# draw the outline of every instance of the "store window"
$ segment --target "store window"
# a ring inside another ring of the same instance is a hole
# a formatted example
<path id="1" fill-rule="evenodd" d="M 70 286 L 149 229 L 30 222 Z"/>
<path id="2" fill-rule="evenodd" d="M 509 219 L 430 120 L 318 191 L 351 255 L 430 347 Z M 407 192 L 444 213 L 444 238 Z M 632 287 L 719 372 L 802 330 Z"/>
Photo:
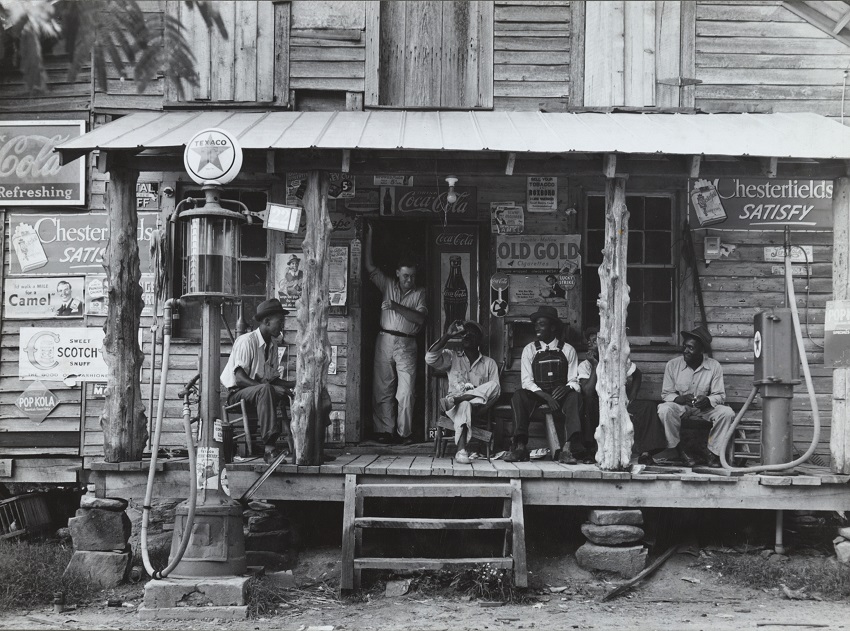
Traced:
<path id="1" fill-rule="evenodd" d="M 259 220 L 255 219 L 253 224 L 242 224 L 239 247 L 239 271 L 238 278 L 243 317 L 252 329 L 252 318 L 258 305 L 267 298 L 267 288 L 269 269 L 269 256 L 267 231 Z M 199 337 L 201 329 L 201 305 L 196 299 L 180 305 L 179 317 L 175 322 L 175 335 L 182 337 Z M 259 212 L 267 208 L 267 191 L 243 189 L 224 189 L 221 195 L 222 199 L 238 200 L 245 204 L 250 211 Z M 223 310 L 222 327 L 223 336 L 229 337 L 227 331 L 228 325 L 235 337 L 239 308 L 238 304 L 227 304 Z M 175 251 L 174 292 L 176 296 L 182 295 L 185 290 L 185 282 L 183 270 L 182 251 Z M 202 190 L 193 188 L 184 190 L 183 197 L 203 197 Z M 182 241 L 182 235 L 179 231 L 184 229 L 185 223 L 178 222 L 175 242 L 179 248 Z"/>
<path id="2" fill-rule="evenodd" d="M 627 279 L 630 290 L 630 302 L 627 314 L 627 332 L 630 338 L 645 338 L 652 341 L 668 341 L 675 335 L 676 295 L 676 268 L 673 255 L 673 243 L 674 229 L 672 196 L 627 195 L 626 201 L 629 212 L 628 228 Z M 603 257 L 605 222 L 605 197 L 601 195 L 589 195 L 587 199 L 587 214 L 583 276 L 583 321 L 585 327 L 599 325 L 599 311 L 596 301 L 600 292 L 598 269 Z"/>

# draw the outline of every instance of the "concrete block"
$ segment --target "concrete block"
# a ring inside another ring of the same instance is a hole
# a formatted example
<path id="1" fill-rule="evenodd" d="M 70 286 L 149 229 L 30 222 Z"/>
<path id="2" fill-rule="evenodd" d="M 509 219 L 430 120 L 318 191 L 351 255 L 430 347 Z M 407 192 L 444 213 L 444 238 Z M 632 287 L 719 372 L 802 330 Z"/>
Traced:
<path id="1" fill-rule="evenodd" d="M 128 501 L 120 498 L 99 498 L 93 495 L 83 495 L 80 500 L 80 508 L 85 509 L 100 509 L 120 512 L 125 510 L 128 506 Z"/>
<path id="2" fill-rule="evenodd" d="M 248 606 L 243 606 L 226 606 L 190 607 L 151 608 L 144 606 L 138 609 L 139 620 L 245 620 L 248 615 Z"/>
<path id="3" fill-rule="evenodd" d="M 629 525 L 610 525 L 602 526 L 590 523 L 584 523 L 581 528 L 584 535 L 589 541 L 595 544 L 608 546 L 628 544 L 637 542 L 643 539 L 644 535 L 644 530 L 640 527 Z"/>
<path id="4" fill-rule="evenodd" d="M 603 526 L 612 525 L 630 525 L 639 526 L 643 524 L 643 520 L 641 511 L 637 509 L 624 510 L 610 509 L 602 510 L 591 510 L 589 520 L 592 524 Z"/>
<path id="5" fill-rule="evenodd" d="M 131 556 L 129 552 L 75 551 L 64 573 L 65 576 L 76 577 L 80 580 L 104 589 L 114 588 L 123 582 L 126 578 L 130 569 Z"/>
<path id="6" fill-rule="evenodd" d="M 625 577 L 629 578 L 637 574 L 644 568 L 648 550 L 642 546 L 612 547 L 600 546 L 589 542 L 582 545 L 576 552 L 576 560 L 582 568 L 590 570 L 602 570 L 619 574 Z"/>
<path id="7" fill-rule="evenodd" d="M 850 527 L 842 527 L 844 528 L 839 528 L 838 533 L 838 535 L 846 539 L 850 540 Z"/>
<path id="8" fill-rule="evenodd" d="M 86 551 L 109 551 L 125 549 L 131 533 L 131 525 L 129 517 L 123 512 L 95 508 L 77 510 L 76 517 L 69 519 L 68 523 L 75 550 Z"/>
<path id="9" fill-rule="evenodd" d="M 145 606 L 150 609 L 222 606 L 241 606 L 247 603 L 247 584 L 250 577 L 217 577 L 213 578 L 173 579 L 151 580 L 145 586 Z"/>
<path id="10" fill-rule="evenodd" d="M 837 560 L 841 563 L 846 565 L 850 565 L 850 542 L 846 541 L 842 541 L 834 544 L 834 548 L 836 553 Z"/>

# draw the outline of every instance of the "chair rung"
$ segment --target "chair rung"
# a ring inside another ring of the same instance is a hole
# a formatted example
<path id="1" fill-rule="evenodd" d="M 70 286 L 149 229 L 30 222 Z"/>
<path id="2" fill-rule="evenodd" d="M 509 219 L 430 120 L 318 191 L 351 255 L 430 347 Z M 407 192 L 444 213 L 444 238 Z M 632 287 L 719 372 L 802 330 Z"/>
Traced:
<path id="1" fill-rule="evenodd" d="M 734 455 L 736 458 L 745 459 L 760 459 L 760 454 L 756 453 L 739 452 L 735 452 Z"/>
<path id="2" fill-rule="evenodd" d="M 361 497 L 450 497 L 471 498 L 475 497 L 498 498 L 510 498 L 512 491 L 510 484 L 419 484 L 415 485 L 403 484 L 364 484 L 356 486 L 356 496 Z"/>
<path id="3" fill-rule="evenodd" d="M 496 568 L 502 568 L 509 569 L 513 568 L 513 559 L 508 557 L 456 558 L 445 558 L 441 559 L 431 558 L 383 558 L 365 557 L 354 559 L 354 569 L 361 569 L 421 570 L 438 570 L 448 567 L 458 568 L 469 567 L 476 567 L 486 564 Z"/>
<path id="4" fill-rule="evenodd" d="M 421 518 L 389 517 L 359 517 L 354 520 L 355 527 L 368 528 L 430 529 L 463 530 L 494 530 L 498 529 L 507 530 L 512 529 L 512 523 L 510 518 L 477 518 L 465 519 Z"/>
<path id="5" fill-rule="evenodd" d="M 733 441 L 737 445 L 760 445 L 762 440 L 758 439 L 744 439 L 737 438 Z"/>

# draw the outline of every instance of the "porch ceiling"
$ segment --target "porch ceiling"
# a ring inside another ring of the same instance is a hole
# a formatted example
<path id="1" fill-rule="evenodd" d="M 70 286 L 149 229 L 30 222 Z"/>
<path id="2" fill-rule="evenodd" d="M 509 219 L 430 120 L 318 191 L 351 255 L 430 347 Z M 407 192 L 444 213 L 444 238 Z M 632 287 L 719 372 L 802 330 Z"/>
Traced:
<path id="1" fill-rule="evenodd" d="M 203 111 L 147 112 L 128 115 L 57 147 L 65 163 L 94 150 L 136 152 L 147 150 L 180 151 L 195 133 L 211 126 L 223 129 L 236 136 L 244 150 L 357 149 L 480 152 L 508 152 L 538 154 L 593 153 L 697 155 L 724 157 L 763 157 L 821 159 L 850 159 L 850 127 L 813 113 L 732 114 L 591 113 L 383 111 L 358 112 L 265 112 Z"/>

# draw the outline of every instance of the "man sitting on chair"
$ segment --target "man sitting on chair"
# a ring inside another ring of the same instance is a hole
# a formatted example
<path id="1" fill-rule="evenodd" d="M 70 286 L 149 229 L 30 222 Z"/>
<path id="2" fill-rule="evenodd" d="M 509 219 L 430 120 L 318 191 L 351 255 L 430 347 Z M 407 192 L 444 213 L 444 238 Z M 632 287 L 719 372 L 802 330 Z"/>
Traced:
<path id="1" fill-rule="evenodd" d="M 256 330 L 239 336 L 234 342 L 230 356 L 220 378 L 221 383 L 228 391 L 227 403 L 231 404 L 243 400 L 256 409 L 261 437 L 264 445 L 264 461 L 271 464 L 281 453 L 274 446 L 282 431 L 281 422 L 277 415 L 277 403 L 282 400 L 286 404 L 293 393 L 291 382 L 284 382 L 279 375 L 279 363 L 277 338 L 281 335 L 284 316 L 288 313 L 277 298 L 263 301 L 258 307 L 254 320 L 260 325 Z"/>
<path id="2" fill-rule="evenodd" d="M 450 325 L 448 329 L 426 352 L 425 363 L 439 372 L 448 373 L 448 395 L 440 400 L 441 409 L 454 422 L 456 449 L 455 461 L 467 465 L 470 461 L 467 445 L 472 429 L 472 413 L 487 409 L 497 400 L 501 392 L 497 365 L 493 359 L 480 353 L 480 344 L 484 334 L 481 327 L 473 321 L 462 322 L 458 320 Z M 453 351 L 445 348 L 450 338 L 460 338 L 462 347 L 461 351 Z"/>
<path id="3" fill-rule="evenodd" d="M 584 460 L 588 457 L 582 438 L 580 418 L 580 388 L 577 369 L 577 353 L 573 347 L 557 339 L 561 329 L 561 322 L 554 307 L 542 306 L 531 318 L 537 340 L 527 345 L 523 350 L 521 358 L 521 388 L 514 393 L 511 403 L 514 422 L 514 436 L 512 450 L 504 459 L 509 462 L 528 461 L 530 456 L 527 446 L 529 422 L 534 411 L 543 405 L 549 405 L 555 418 L 555 424 L 559 442 L 563 446 L 560 451 L 559 462 L 566 464 L 577 464 L 579 459 Z"/>

